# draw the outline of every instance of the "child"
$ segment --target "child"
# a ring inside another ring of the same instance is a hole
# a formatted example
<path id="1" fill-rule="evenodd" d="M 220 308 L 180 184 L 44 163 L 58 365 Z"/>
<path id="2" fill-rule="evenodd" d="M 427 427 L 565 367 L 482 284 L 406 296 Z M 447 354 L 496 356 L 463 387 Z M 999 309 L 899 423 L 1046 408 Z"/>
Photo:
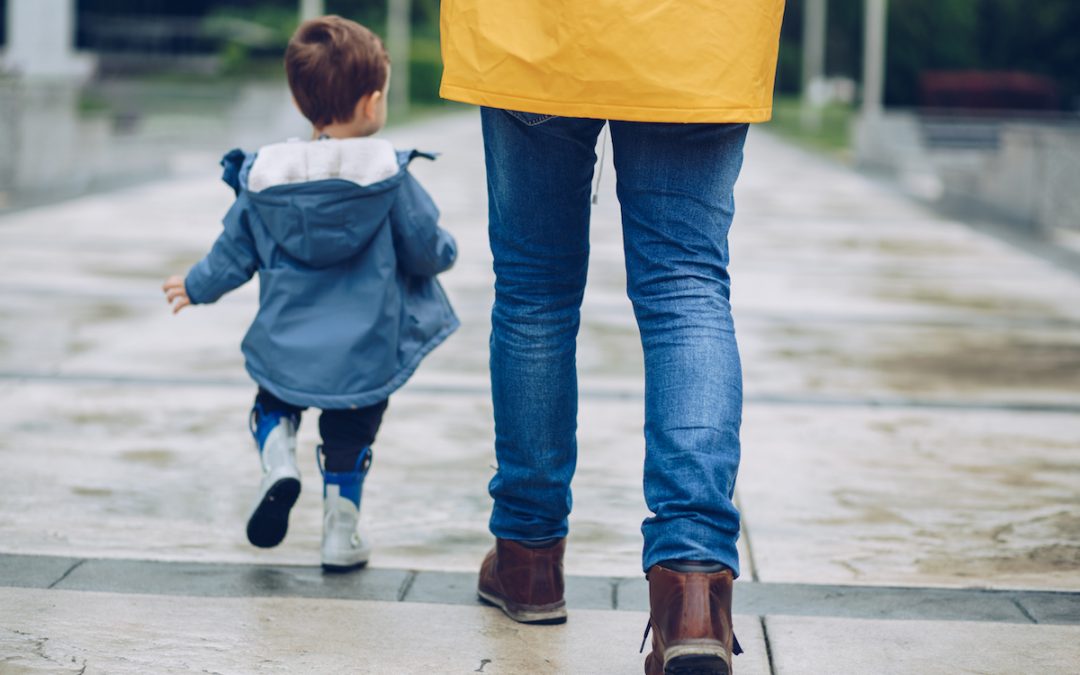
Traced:
<path id="1" fill-rule="evenodd" d="M 247 537 L 256 547 L 274 547 L 282 541 L 301 485 L 295 458 L 296 432 L 302 413 L 308 406 L 322 409 L 319 426 L 322 444 L 316 452 L 324 478 L 324 512 L 321 558 L 325 570 L 347 570 L 365 565 L 371 549 L 357 532 L 362 485 L 371 463 L 371 449 L 391 392 L 403 385 L 423 357 L 459 326 L 436 275 L 452 266 L 457 254 L 454 239 L 437 225 L 438 212 L 427 193 L 406 169 L 418 152 L 396 152 L 388 141 L 370 137 L 384 126 L 390 73 L 388 57 L 380 39 L 362 25 L 332 15 L 303 22 L 288 44 L 285 61 L 289 85 L 297 106 L 314 127 L 313 141 L 272 144 L 251 155 L 235 149 L 223 158 L 224 180 L 236 191 L 237 199 L 224 218 L 224 229 L 207 256 L 191 269 L 186 278 L 170 277 L 163 286 L 174 313 L 190 304 L 211 303 L 260 273 L 260 308 L 242 344 L 247 370 L 259 386 L 250 421 L 264 471 L 258 498 L 247 525 Z"/>

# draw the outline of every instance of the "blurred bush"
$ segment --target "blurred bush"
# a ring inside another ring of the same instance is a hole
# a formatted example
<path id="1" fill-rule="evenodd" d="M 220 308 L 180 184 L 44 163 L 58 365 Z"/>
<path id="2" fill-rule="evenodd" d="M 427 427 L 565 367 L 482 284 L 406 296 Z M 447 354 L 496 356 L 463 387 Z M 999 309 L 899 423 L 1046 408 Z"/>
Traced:
<path id="1" fill-rule="evenodd" d="M 78 47 L 109 55 L 99 61 L 108 74 L 149 75 L 160 78 L 186 73 L 203 78 L 212 73 L 231 79 L 283 78 L 282 60 L 287 43 L 298 22 L 298 0 L 190 0 L 180 3 L 169 0 L 79 0 Z M 409 63 L 410 99 L 423 105 L 437 103 L 441 66 L 439 43 L 439 0 L 412 0 L 411 24 L 412 42 Z M 357 21 L 386 37 L 387 0 L 326 0 L 326 11 Z"/>
<path id="2" fill-rule="evenodd" d="M 438 93 L 442 72 L 442 66 L 439 40 L 435 39 L 422 37 L 414 37 L 411 47 L 410 62 L 409 96 L 411 101 L 422 103 L 436 103 L 440 101 Z"/>
<path id="3" fill-rule="evenodd" d="M 203 27 L 206 33 L 218 40 L 221 46 L 218 53 L 221 63 L 221 73 L 227 75 L 253 75 L 273 73 L 266 61 L 272 61 L 278 68 L 288 42 L 297 24 L 297 12 L 295 7 L 290 8 L 264 5 L 252 8 L 232 7 L 222 7 L 214 9 L 203 20 Z"/>
<path id="4" fill-rule="evenodd" d="M 887 52 L 886 104 L 896 106 L 918 106 L 922 74 L 928 71 L 1020 71 L 1051 78 L 1059 87 L 1061 108 L 1080 110 L 1080 0 L 890 0 Z M 828 0 L 827 74 L 861 79 L 864 0 Z M 778 87 L 783 94 L 800 91 L 803 0 L 788 0 L 781 41 Z"/>

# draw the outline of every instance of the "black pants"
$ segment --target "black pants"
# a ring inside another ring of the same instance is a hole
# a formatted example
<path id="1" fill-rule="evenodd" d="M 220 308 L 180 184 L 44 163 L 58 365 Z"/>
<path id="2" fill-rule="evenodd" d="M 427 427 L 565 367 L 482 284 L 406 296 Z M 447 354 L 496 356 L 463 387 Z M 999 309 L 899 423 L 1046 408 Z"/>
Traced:
<path id="1" fill-rule="evenodd" d="M 348 472 L 353 470 L 362 450 L 373 443 L 389 401 L 385 400 L 371 406 L 352 409 L 323 410 L 319 419 L 319 428 L 322 441 L 323 458 L 325 470 L 331 472 Z M 299 417 L 307 408 L 293 405 L 279 399 L 260 387 L 254 402 L 268 412 L 278 412 Z"/>

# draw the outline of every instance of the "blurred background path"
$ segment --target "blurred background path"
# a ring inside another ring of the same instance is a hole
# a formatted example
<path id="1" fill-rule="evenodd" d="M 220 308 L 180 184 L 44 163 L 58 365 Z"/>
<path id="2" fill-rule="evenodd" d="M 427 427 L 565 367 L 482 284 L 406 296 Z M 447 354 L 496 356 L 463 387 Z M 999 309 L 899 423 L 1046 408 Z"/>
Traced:
<path id="1" fill-rule="evenodd" d="M 366 487 L 363 518 L 376 544 L 370 569 L 343 577 L 318 572 L 320 493 L 311 419 L 300 427 L 303 488 L 285 543 L 267 552 L 248 546 L 242 528 L 257 482 L 258 464 L 245 421 L 255 389 L 245 376 L 238 345 L 257 304 L 254 282 L 216 304 L 170 315 L 159 288 L 165 275 L 184 272 L 212 243 L 231 198 L 212 156 L 190 154 L 176 177 L 0 216 L 0 512 L 0 672 L 286 671 L 556 673 L 641 672 L 638 644 L 648 616 L 640 569 L 642 373 L 639 341 L 625 292 L 614 168 L 606 167 L 594 216 L 591 270 L 578 349 L 581 380 L 580 457 L 566 566 L 571 619 L 564 627 L 524 628 L 473 601 L 475 570 L 488 545 L 486 484 L 494 461 L 486 363 L 492 283 L 478 114 L 471 111 L 393 128 L 387 134 L 398 145 L 443 153 L 436 163 L 413 163 L 461 246 L 460 262 L 443 279 L 464 325 L 392 400 Z M 1080 276 L 937 214 L 891 187 L 755 128 L 749 142 L 732 241 L 733 298 L 747 384 L 743 464 L 737 495 L 744 517 L 744 573 L 736 592 L 736 629 L 748 653 L 735 661 L 740 673 L 1075 672 L 1080 646 Z"/>

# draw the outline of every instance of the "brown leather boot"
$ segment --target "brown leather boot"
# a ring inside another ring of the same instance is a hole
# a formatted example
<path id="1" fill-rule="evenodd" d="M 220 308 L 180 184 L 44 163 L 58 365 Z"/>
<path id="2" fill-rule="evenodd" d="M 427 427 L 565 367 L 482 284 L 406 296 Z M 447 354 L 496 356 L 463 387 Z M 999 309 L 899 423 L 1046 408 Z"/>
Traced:
<path id="1" fill-rule="evenodd" d="M 566 621 L 562 559 L 565 549 L 565 538 L 546 548 L 529 548 L 511 540 L 497 539 L 495 547 L 485 556 L 479 575 L 478 594 L 481 600 L 501 608 L 509 617 L 519 622 L 533 624 L 560 624 Z"/>
<path id="2" fill-rule="evenodd" d="M 732 675 L 732 654 L 741 652 L 733 635 L 731 613 L 733 575 L 730 570 L 715 572 L 678 572 L 656 565 L 648 571 L 651 616 L 648 629 L 652 631 L 652 650 L 645 660 L 645 675 Z"/>

